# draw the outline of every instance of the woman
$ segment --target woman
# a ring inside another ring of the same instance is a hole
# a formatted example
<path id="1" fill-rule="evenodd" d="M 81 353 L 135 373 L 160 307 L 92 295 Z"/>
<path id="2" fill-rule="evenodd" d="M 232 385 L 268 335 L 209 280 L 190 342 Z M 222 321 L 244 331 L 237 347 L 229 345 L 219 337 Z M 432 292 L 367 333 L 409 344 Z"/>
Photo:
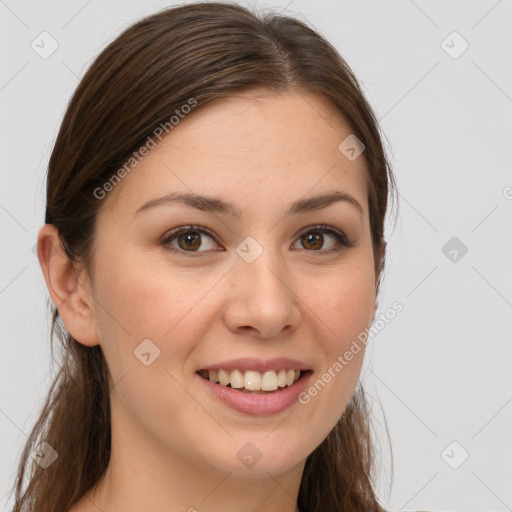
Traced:
<path id="1" fill-rule="evenodd" d="M 358 381 L 364 355 L 364 343 L 354 344 L 372 323 L 384 262 L 384 221 L 393 179 L 375 117 L 348 65 L 328 42 L 300 21 L 277 15 L 260 16 L 232 3 L 197 3 L 164 10 L 129 27 L 100 54 L 82 79 L 67 109 L 49 163 L 45 224 L 38 235 L 38 256 L 53 304 L 53 329 L 63 342 L 62 367 L 24 450 L 17 477 L 15 511 L 62 512 L 166 510 L 221 510 L 340 511 L 382 511 L 372 486 L 373 456 L 365 395 Z"/>

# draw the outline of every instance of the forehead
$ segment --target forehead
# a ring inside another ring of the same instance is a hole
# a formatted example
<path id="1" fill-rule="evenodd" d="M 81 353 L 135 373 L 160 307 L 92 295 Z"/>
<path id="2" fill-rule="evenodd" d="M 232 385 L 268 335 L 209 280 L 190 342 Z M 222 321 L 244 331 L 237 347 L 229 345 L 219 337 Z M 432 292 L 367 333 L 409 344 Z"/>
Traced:
<path id="1" fill-rule="evenodd" d="M 284 200 L 287 195 L 290 200 L 336 188 L 355 196 L 366 211 L 367 173 L 364 154 L 351 162 L 339 149 L 340 143 L 352 134 L 352 130 L 344 118 L 326 98 L 306 92 L 290 92 L 278 94 L 256 91 L 217 100 L 188 114 L 135 166 L 107 196 L 105 209 L 125 215 L 135 211 L 142 202 L 173 191 L 207 194 L 226 197 L 244 209 L 252 204 L 263 206 Z"/>

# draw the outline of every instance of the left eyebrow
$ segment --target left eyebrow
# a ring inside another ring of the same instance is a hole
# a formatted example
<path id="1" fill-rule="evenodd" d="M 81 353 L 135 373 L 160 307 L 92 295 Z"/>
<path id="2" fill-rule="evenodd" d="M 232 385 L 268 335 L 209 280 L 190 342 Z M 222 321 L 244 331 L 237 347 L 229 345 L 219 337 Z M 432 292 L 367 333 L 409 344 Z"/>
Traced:
<path id="1" fill-rule="evenodd" d="M 176 192 L 157 198 L 150 200 L 142 205 L 135 211 L 135 215 L 151 208 L 165 204 L 178 202 L 203 211 L 229 215 L 235 218 L 240 218 L 243 212 L 233 204 L 216 197 L 187 193 L 178 193 Z M 344 192 L 335 191 L 330 193 L 316 196 L 310 198 L 297 200 L 291 204 L 285 215 L 295 215 L 319 210 L 341 201 L 347 202 L 356 208 L 362 216 L 364 212 L 359 202 L 352 196 Z"/>

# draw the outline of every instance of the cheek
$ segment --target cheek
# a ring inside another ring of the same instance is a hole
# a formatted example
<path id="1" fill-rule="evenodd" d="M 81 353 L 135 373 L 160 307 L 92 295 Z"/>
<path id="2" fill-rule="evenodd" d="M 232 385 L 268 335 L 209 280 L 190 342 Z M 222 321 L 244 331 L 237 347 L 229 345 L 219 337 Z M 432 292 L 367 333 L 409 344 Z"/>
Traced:
<path id="1" fill-rule="evenodd" d="M 321 279 L 316 281 L 317 285 L 314 290 L 309 292 L 306 303 L 310 305 L 317 318 L 316 325 L 323 324 L 325 335 L 325 351 L 328 353 L 341 350 L 363 331 L 368 327 L 372 320 L 375 306 L 375 275 L 371 261 L 361 260 L 353 264 L 344 266 L 323 275 Z"/>
<path id="2" fill-rule="evenodd" d="M 323 352 L 322 367 L 318 369 L 316 379 L 309 388 L 313 407 L 324 417 L 327 433 L 340 417 L 353 393 L 358 381 L 364 357 L 366 345 L 360 340 L 371 324 L 375 306 L 375 284 L 371 261 L 351 265 L 330 274 L 329 278 L 317 283 L 317 288 L 309 294 L 307 302 L 314 314 L 319 349 Z"/>
<path id="3" fill-rule="evenodd" d="M 303 310 L 308 316 L 306 324 L 313 327 L 311 334 L 314 339 L 321 364 L 316 370 L 315 378 L 311 380 L 308 387 L 300 398 L 299 412 L 309 419 L 301 428 L 309 428 L 308 439 L 319 442 L 326 437 L 342 416 L 354 392 L 359 378 L 365 351 L 365 345 L 359 341 L 358 336 L 370 326 L 373 316 L 375 304 L 375 275 L 373 269 L 373 261 L 368 252 L 360 251 L 342 264 L 328 272 L 324 269 L 313 278 L 304 279 L 304 287 L 301 289 L 306 306 Z M 305 443 L 304 439 L 299 437 L 298 442 Z"/>
<path id="4" fill-rule="evenodd" d="M 373 316 L 375 304 L 375 300 L 374 281 L 368 279 L 364 276 L 352 275 L 342 281 L 337 289 L 331 289 L 331 295 L 324 298 L 330 325 L 332 325 L 332 330 L 336 333 L 336 337 L 339 343 L 343 345 L 348 341 L 356 337 L 362 331 L 368 327 L 371 322 Z M 336 283 L 332 283 L 334 288 Z"/>
<path id="5" fill-rule="evenodd" d="M 147 256 L 134 257 L 133 253 L 130 257 L 120 257 L 115 260 L 104 258 L 110 262 L 97 270 L 97 297 L 96 318 L 105 357 L 117 390 L 117 398 L 123 402 L 126 410 L 135 411 L 136 417 L 152 417 L 152 411 L 162 403 L 175 405 L 160 413 L 171 421 L 177 407 L 187 407 L 188 397 L 181 387 L 181 368 L 198 340 L 203 336 L 200 316 L 205 314 L 199 306 L 199 297 L 204 296 L 205 282 L 179 271 L 170 279 L 162 275 L 144 260 Z"/>
<path id="6" fill-rule="evenodd" d="M 148 255 L 143 252 L 137 255 L 127 249 L 111 252 L 121 255 L 114 259 L 105 254 L 96 260 L 107 263 L 98 267 L 96 275 L 98 306 L 96 312 L 100 336 L 104 344 L 111 345 L 116 340 L 117 349 L 125 349 L 128 344 L 131 352 L 145 339 L 152 339 L 162 351 L 172 339 L 172 348 L 176 354 L 191 350 L 190 339 L 200 339 L 202 326 L 208 324 L 205 311 L 212 311 L 217 303 L 215 296 L 221 287 L 208 294 L 218 280 L 218 275 L 212 272 L 208 277 L 200 268 L 196 274 L 190 269 L 175 270 L 170 278 L 169 271 L 147 263 Z M 358 251 L 342 265 L 333 268 L 329 271 L 319 269 L 296 281 L 298 297 L 306 305 L 302 308 L 304 319 L 320 330 L 324 353 L 329 356 L 336 355 L 371 322 L 374 310 L 374 275 L 372 259 Z"/>
<path id="7" fill-rule="evenodd" d="M 170 377 L 164 370 L 180 365 L 192 347 L 190 341 L 199 338 L 194 332 L 188 331 L 189 337 L 182 335 L 184 329 L 199 328 L 199 322 L 190 325 L 190 315 L 197 301 L 198 293 L 190 289 L 190 279 L 177 275 L 172 279 L 165 279 L 150 265 L 143 261 L 147 256 L 136 257 L 132 255 L 114 259 L 106 257 L 100 260 L 109 262 L 97 270 L 96 311 L 96 322 L 104 353 L 113 377 L 116 382 L 130 371 L 130 381 L 141 379 L 146 380 L 149 373 L 164 381 Z M 144 357 L 151 362 L 147 367 L 144 363 Z M 149 356 L 141 355 L 149 352 Z"/>
<path id="8" fill-rule="evenodd" d="M 148 256 L 142 253 L 139 257 L 132 255 L 112 261 L 98 273 L 97 282 L 100 283 L 98 293 L 99 300 L 105 307 L 96 312 L 104 321 L 101 326 L 108 330 L 111 325 L 125 337 L 129 333 L 133 340 L 148 338 L 163 339 L 179 323 L 186 320 L 186 314 L 197 304 L 202 288 L 200 281 L 189 274 L 176 272 L 170 280 L 168 275 L 160 274 L 157 267 L 148 264 Z"/>

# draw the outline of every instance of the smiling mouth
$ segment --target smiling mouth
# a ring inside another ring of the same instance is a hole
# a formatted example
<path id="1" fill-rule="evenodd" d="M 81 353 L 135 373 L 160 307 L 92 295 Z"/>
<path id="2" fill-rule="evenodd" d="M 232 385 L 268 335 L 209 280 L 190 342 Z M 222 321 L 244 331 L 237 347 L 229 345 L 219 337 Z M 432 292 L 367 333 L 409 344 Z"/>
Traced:
<path id="1" fill-rule="evenodd" d="M 202 378 L 220 386 L 232 388 L 237 391 L 249 394 L 266 394 L 279 392 L 287 388 L 292 386 L 306 375 L 312 373 L 311 369 L 306 371 L 302 370 L 289 369 L 271 370 L 263 372 L 249 370 L 244 371 L 236 370 L 208 370 L 204 369 L 196 372 Z"/>

